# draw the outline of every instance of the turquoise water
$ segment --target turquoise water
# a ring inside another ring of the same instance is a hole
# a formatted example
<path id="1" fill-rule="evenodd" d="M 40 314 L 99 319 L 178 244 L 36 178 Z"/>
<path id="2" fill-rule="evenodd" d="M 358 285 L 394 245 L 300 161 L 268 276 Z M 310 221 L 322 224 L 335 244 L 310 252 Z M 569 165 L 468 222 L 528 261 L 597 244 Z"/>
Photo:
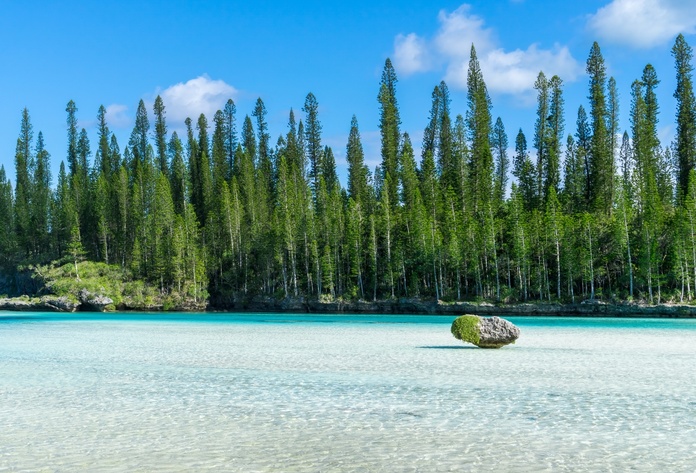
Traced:
<path id="1" fill-rule="evenodd" d="M 197 314 L 56 315 L 0 313 L 0 471 L 388 471 L 696 471 L 696 320 L 511 318 L 523 331 L 517 343 L 499 350 L 472 349 L 455 340 L 448 331 L 453 317 L 417 316 L 328 316 L 281 314 Z"/>

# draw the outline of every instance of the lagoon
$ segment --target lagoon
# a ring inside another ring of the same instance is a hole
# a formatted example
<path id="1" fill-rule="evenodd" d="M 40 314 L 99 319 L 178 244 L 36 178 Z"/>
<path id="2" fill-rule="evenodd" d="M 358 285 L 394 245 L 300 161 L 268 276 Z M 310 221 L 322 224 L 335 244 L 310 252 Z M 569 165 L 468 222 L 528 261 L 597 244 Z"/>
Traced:
<path id="1" fill-rule="evenodd" d="M 465 346 L 449 335 L 450 316 L 250 314 L 75 314 L 1 313 L 0 318 L 0 471 L 337 471 L 694 471 L 696 467 L 696 319 L 597 319 L 509 317 L 523 332 L 516 344 L 494 351 Z"/>

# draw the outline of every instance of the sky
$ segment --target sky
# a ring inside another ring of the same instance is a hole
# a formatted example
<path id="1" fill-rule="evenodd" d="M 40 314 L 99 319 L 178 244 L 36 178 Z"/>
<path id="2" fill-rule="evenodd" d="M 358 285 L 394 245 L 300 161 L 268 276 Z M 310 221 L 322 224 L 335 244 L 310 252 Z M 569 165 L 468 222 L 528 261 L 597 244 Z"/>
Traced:
<path id="1" fill-rule="evenodd" d="M 86 129 L 96 150 L 96 116 L 100 105 L 107 107 L 107 120 L 123 151 L 131 131 L 138 102 L 144 99 L 152 120 L 152 104 L 158 93 L 164 99 L 169 130 L 181 130 L 187 115 L 194 120 L 203 112 L 212 124 L 212 116 L 230 97 L 236 102 L 238 127 L 260 97 L 265 103 L 272 145 L 285 132 L 291 107 L 300 119 L 305 96 L 312 91 L 318 100 L 323 142 L 333 148 L 342 182 L 346 183 L 345 149 L 352 115 L 358 119 L 368 165 L 373 168 L 380 162 L 377 94 L 384 61 L 391 57 L 398 75 L 397 94 L 403 130 L 409 133 L 417 149 L 428 118 L 432 89 L 444 79 L 451 92 L 453 115 L 466 113 L 466 73 L 471 45 L 475 45 L 491 98 L 493 118 L 501 117 L 512 145 L 520 127 L 532 143 L 536 104 L 533 84 L 540 70 L 549 78 L 556 73 L 564 82 L 566 134 L 574 132 L 578 106 L 588 107 L 588 80 L 584 67 L 593 41 L 599 42 L 609 76 L 615 77 L 620 95 L 620 130 L 629 129 L 630 86 L 649 62 L 654 66 L 661 82 L 658 88 L 661 144 L 666 145 L 673 139 L 675 109 L 674 92 L 676 81 L 671 48 L 678 33 L 684 34 L 689 45 L 696 46 L 696 2 L 680 0 L 586 0 L 579 2 L 516 0 L 485 1 L 355 0 L 349 2 L 305 1 L 120 1 L 116 2 L 30 1 L 0 2 L 0 60 L 0 162 L 13 180 L 15 147 L 23 108 L 28 108 L 36 136 L 42 130 L 52 163 L 54 185 L 60 161 L 65 159 L 67 147 L 65 106 L 70 99 L 77 103 L 79 126 Z"/>

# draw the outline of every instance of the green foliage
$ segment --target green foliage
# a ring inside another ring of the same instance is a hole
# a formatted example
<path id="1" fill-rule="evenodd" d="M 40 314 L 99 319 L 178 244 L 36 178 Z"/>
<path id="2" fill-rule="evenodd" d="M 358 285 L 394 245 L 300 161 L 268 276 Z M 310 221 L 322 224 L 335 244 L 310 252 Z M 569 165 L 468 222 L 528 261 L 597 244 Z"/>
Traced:
<path id="1" fill-rule="evenodd" d="M 63 263 L 57 261 L 53 264 L 36 266 L 33 277 L 41 280 L 47 292 L 60 296 L 64 296 L 74 301 L 78 301 L 78 295 L 81 290 L 85 289 L 92 293 L 106 296 L 112 299 L 116 306 L 120 305 L 123 299 L 125 283 L 129 276 L 118 266 L 97 262 L 89 262 L 85 261 L 78 264 L 80 276 L 79 280 L 75 278 L 75 268 L 72 261 Z"/>
<path id="2" fill-rule="evenodd" d="M 480 341 L 480 334 L 478 328 L 480 321 L 480 317 L 473 315 L 463 315 L 454 320 L 451 327 L 451 333 L 456 339 L 471 343 L 475 345 L 478 345 Z"/>
<path id="3" fill-rule="evenodd" d="M 113 307 L 106 309 L 125 308 L 164 310 L 174 310 L 194 306 L 194 291 L 186 292 L 172 291 L 164 294 L 156 285 L 149 284 L 142 280 L 133 279 L 133 274 L 117 265 L 95 262 L 85 261 L 78 263 L 79 279 L 75 278 L 75 267 L 72 261 L 67 262 L 59 260 L 51 263 L 30 268 L 32 277 L 42 288 L 41 292 L 67 298 L 74 302 L 79 302 L 79 294 L 84 288 L 91 293 L 106 296 L 113 300 Z"/>
<path id="4" fill-rule="evenodd" d="M 563 80 L 540 73 L 537 79 L 538 105 L 533 127 L 533 158 L 520 127 L 511 166 L 508 162 L 508 140 L 502 120 L 491 121 L 492 104 L 473 45 L 468 70 L 466 111 L 454 116 L 447 83 L 436 84 L 418 162 L 408 133 L 402 133 L 396 93 L 397 75 L 390 61 L 386 60 L 377 95 L 381 144 L 380 166 L 369 172 L 356 117 L 352 118 L 346 150 L 347 188 L 341 186 L 334 149 L 322 144 L 319 102 L 311 92 L 305 98 L 303 122 L 290 110 L 287 128 L 273 144 L 264 102 L 258 99 L 237 134 L 236 107 L 231 99 L 211 117 L 187 118 L 185 139 L 167 131 L 164 100 L 156 98 L 152 130 L 143 101 L 138 105 L 134 129 L 122 154 L 102 106 L 97 113 L 98 143 L 93 157 L 86 130 L 78 130 L 77 107 L 71 100 L 66 108 L 68 146 L 53 190 L 49 150 L 39 131 L 35 141 L 28 111 L 22 113 L 15 155 L 15 188 L 0 167 L 0 264 L 10 273 L 20 265 L 38 265 L 53 291 L 73 295 L 82 287 L 109 295 L 125 307 L 175 308 L 206 303 L 211 293 L 216 303 L 241 302 L 254 298 L 306 298 L 318 300 L 429 298 L 445 301 L 576 302 L 589 298 L 694 301 L 696 294 L 696 185 L 693 170 L 696 108 L 691 81 L 691 49 L 680 35 L 672 51 L 677 71 L 677 142 L 664 148 L 658 138 L 658 78 L 650 64 L 631 88 L 630 128 L 618 147 L 618 92 L 595 42 L 588 59 L 589 95 L 565 141 Z M 508 189 L 509 167 L 515 178 Z M 103 262 L 111 269 L 93 269 Z"/>

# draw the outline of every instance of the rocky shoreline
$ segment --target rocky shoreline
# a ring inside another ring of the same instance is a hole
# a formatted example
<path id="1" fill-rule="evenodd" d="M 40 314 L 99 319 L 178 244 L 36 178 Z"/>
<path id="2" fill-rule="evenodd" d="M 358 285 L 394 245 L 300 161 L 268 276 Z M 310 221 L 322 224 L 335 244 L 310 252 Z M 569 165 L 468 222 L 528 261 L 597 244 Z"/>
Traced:
<path id="1" fill-rule="evenodd" d="M 608 303 L 600 301 L 587 301 L 571 304 L 547 303 L 525 303 L 503 304 L 463 302 L 452 303 L 439 301 L 422 301 L 410 299 L 403 299 L 396 301 L 341 301 L 325 302 L 314 300 L 292 299 L 278 300 L 264 299 L 256 299 L 243 303 L 230 304 L 213 310 L 228 310 L 252 312 L 334 313 L 379 314 L 448 315 L 474 314 L 484 316 L 560 316 L 583 317 L 630 317 L 657 318 L 696 318 L 696 306 L 681 304 L 668 304 L 650 305 L 639 303 Z"/>
<path id="2" fill-rule="evenodd" d="M 588 301 L 572 304 L 546 303 L 526 303 L 504 304 L 461 302 L 424 301 L 412 299 L 402 299 L 395 301 L 322 301 L 300 298 L 278 300 L 269 298 L 255 298 L 244 301 L 226 301 L 222 303 L 205 305 L 201 303 L 173 308 L 173 312 L 190 312 L 205 311 L 218 312 L 227 311 L 250 312 L 301 313 L 392 314 L 428 315 L 451 315 L 472 314 L 484 316 L 550 316 L 595 317 L 696 318 L 696 306 L 681 304 L 666 304 L 652 305 L 625 302 L 613 303 L 598 301 Z M 146 311 L 162 311 L 164 307 L 158 306 L 141 307 L 128 305 L 114 306 L 109 298 L 85 292 L 80 293 L 80 301 L 74 301 L 66 297 L 44 296 L 37 298 L 22 297 L 14 298 L 0 298 L 0 311 L 77 312 Z"/>

